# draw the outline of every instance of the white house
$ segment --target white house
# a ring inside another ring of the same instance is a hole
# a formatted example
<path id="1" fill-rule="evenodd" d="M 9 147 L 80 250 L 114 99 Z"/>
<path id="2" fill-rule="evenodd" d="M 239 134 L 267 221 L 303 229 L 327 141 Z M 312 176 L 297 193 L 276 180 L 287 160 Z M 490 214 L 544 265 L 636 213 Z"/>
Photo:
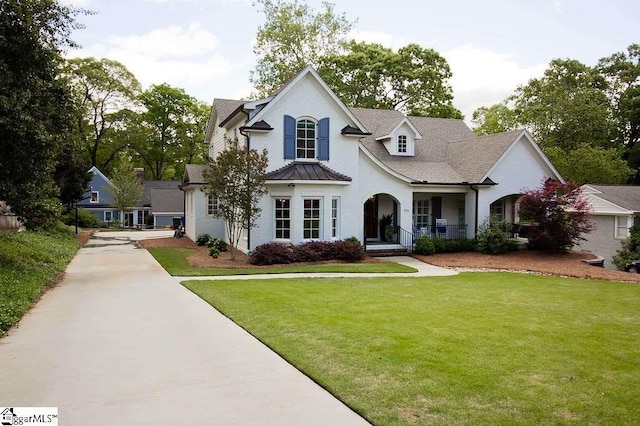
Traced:
<path id="1" fill-rule="evenodd" d="M 346 107 L 312 68 L 307 67 L 271 97 L 251 102 L 215 99 L 204 139 L 213 158 L 225 148 L 226 140 L 237 138 L 252 149 L 268 151 L 267 195 L 263 196 L 260 205 L 262 212 L 256 227 L 246 231 L 240 245 L 242 250 L 248 251 L 261 244 L 276 241 L 297 243 L 309 240 L 344 239 L 353 236 L 370 244 L 385 239 L 385 230 L 379 228 L 380 220 L 391 215 L 393 240 L 405 244 L 416 234 L 448 238 L 473 237 L 482 221 L 490 216 L 517 222 L 517 201 L 523 189 L 537 187 L 546 178 L 562 179 L 526 130 L 521 130 L 480 137 L 475 136 L 462 120 L 416 117 L 408 117 L 397 111 Z M 186 235 L 193 240 L 201 232 L 223 238 L 224 225 L 212 216 L 217 203 L 201 191 L 203 166 L 188 165 L 181 187 L 185 192 Z"/>
<path id="2" fill-rule="evenodd" d="M 578 244 L 582 250 L 589 251 L 604 258 L 606 267 L 615 268 L 611 261 L 614 254 L 621 248 L 621 244 L 629 235 L 629 228 L 635 225 L 640 225 L 640 186 L 602 185 L 586 184 L 581 187 L 582 193 L 591 206 L 590 215 L 590 220 L 595 223 L 596 228 L 584 237 L 588 239 Z"/>

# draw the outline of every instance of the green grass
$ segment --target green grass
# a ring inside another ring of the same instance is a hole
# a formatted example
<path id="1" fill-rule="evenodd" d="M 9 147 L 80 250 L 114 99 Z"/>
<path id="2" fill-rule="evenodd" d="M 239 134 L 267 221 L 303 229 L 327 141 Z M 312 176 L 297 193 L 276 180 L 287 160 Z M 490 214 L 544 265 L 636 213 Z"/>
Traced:
<path id="1" fill-rule="evenodd" d="M 0 231 L 0 336 L 4 335 L 8 329 L 17 323 L 33 303 L 38 300 L 43 291 L 54 282 L 56 278 L 66 267 L 78 249 L 79 244 L 73 237 L 68 228 L 62 227 L 53 232 L 16 232 Z"/>
<path id="2" fill-rule="evenodd" d="M 195 267 L 187 264 L 186 259 L 193 251 L 191 249 L 163 247 L 159 248 L 149 248 L 148 250 L 167 272 L 174 276 L 215 276 L 238 275 L 267 274 L 296 273 L 396 273 L 408 273 L 417 272 L 414 268 L 394 263 L 342 263 L 299 265 L 292 266 L 278 265 L 272 267 L 239 269 L 205 268 Z"/>
<path id="3" fill-rule="evenodd" d="M 187 281 L 184 285 L 241 325 L 374 424 L 484 424 L 488 425 L 537 424 L 633 424 L 640 418 L 640 286 L 633 284 L 508 273 L 466 273 L 451 277 L 415 278 L 254 280 L 250 281 Z"/>

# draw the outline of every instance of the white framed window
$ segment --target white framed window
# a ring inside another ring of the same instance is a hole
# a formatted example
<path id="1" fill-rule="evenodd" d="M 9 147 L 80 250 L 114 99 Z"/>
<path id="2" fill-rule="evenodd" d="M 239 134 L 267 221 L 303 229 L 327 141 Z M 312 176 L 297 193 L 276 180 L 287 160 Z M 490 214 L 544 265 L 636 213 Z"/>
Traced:
<path id="1" fill-rule="evenodd" d="M 399 135 L 397 138 L 397 149 L 398 153 L 407 153 L 407 136 L 405 135 Z"/>
<path id="2" fill-rule="evenodd" d="M 317 239 L 321 238 L 321 198 L 307 198 L 303 200 L 303 239 Z"/>
<path id="3" fill-rule="evenodd" d="M 90 203 L 99 203 L 99 191 L 91 191 L 90 198 Z"/>
<path id="4" fill-rule="evenodd" d="M 426 227 L 430 225 L 430 199 L 419 199 L 414 201 L 413 218 L 415 227 L 418 228 Z"/>
<path id="5" fill-rule="evenodd" d="M 615 238 L 623 239 L 628 238 L 629 234 L 629 230 L 628 226 L 627 217 L 625 216 L 615 216 Z"/>
<path id="6" fill-rule="evenodd" d="M 339 230 L 340 224 L 339 218 L 340 208 L 340 198 L 334 197 L 331 201 L 331 234 L 332 238 L 338 238 L 339 234 L 340 234 Z"/>
<path id="7" fill-rule="evenodd" d="M 458 225 L 464 225 L 466 221 L 465 206 L 465 200 L 466 199 L 462 198 L 458 200 Z"/>
<path id="8" fill-rule="evenodd" d="M 219 209 L 219 198 L 213 195 L 208 195 L 207 200 L 207 215 L 212 216 L 217 214 Z"/>
<path id="9" fill-rule="evenodd" d="M 291 238 L 291 213 L 290 198 L 275 198 L 274 203 L 275 235 L 275 239 L 285 239 L 287 240 Z"/>
<path id="10" fill-rule="evenodd" d="M 297 120 L 296 125 L 296 158 L 301 159 L 316 159 L 316 133 L 317 125 L 316 121 L 310 118 L 302 118 Z"/>
<path id="11" fill-rule="evenodd" d="M 113 220 L 113 212 L 111 211 L 104 211 L 104 222 L 112 222 Z"/>
<path id="12" fill-rule="evenodd" d="M 490 205 L 490 223 L 502 222 L 505 218 L 504 213 L 504 200 L 500 200 L 495 202 Z"/>

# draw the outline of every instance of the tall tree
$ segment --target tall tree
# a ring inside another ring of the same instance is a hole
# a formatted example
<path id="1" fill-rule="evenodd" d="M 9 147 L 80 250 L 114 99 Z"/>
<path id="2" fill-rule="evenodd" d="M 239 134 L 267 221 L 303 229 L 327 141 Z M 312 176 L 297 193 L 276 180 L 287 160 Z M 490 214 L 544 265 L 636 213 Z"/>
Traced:
<path id="1" fill-rule="evenodd" d="M 145 170 L 149 170 L 152 179 L 160 180 L 166 177 L 167 171 L 175 165 L 176 161 L 180 161 L 184 153 L 185 135 L 185 121 L 191 109 L 197 101 L 185 93 L 183 89 L 171 87 L 167 84 L 161 84 L 152 86 L 140 95 L 140 100 L 147 111 L 141 113 L 137 140 L 133 141 L 133 147 L 145 166 Z"/>
<path id="2" fill-rule="evenodd" d="M 519 122 L 527 127 L 542 147 L 557 146 L 568 152 L 581 144 L 586 143 L 592 146 L 611 147 L 612 128 L 610 118 L 611 104 L 605 93 L 606 81 L 596 70 L 575 60 L 566 60 L 554 59 L 542 77 L 530 80 L 528 84 L 518 88 L 514 96 L 515 110 Z"/>
<path id="3" fill-rule="evenodd" d="M 515 112 L 509 107 L 506 102 L 495 104 L 489 107 L 481 107 L 473 111 L 472 122 L 475 126 L 473 130 L 476 135 L 486 135 L 504 132 L 517 129 L 518 126 Z"/>
<path id="4" fill-rule="evenodd" d="M 71 82 L 75 99 L 81 112 L 77 117 L 76 128 L 85 150 L 89 167 L 95 166 L 102 170 L 107 171 L 111 162 L 115 159 L 118 153 L 126 148 L 126 141 L 117 138 L 114 134 L 116 129 L 121 128 L 127 110 L 135 109 L 137 104 L 136 97 L 140 91 L 140 84 L 132 73 L 121 63 L 108 59 L 82 58 L 75 58 L 67 61 L 63 71 Z"/>
<path id="5" fill-rule="evenodd" d="M 209 161 L 209 166 L 204 173 L 204 177 L 206 184 L 203 191 L 209 195 L 217 197 L 219 201 L 219 207 L 215 216 L 225 220 L 228 241 L 231 246 L 231 259 L 235 260 L 238 243 L 244 229 L 249 229 L 254 226 L 257 218 L 262 210 L 259 206 L 260 197 L 267 192 L 264 182 L 264 177 L 268 161 L 268 156 L 266 150 L 260 153 L 254 149 L 248 150 L 239 144 L 237 140 L 227 142 L 227 149 L 219 153 L 216 158 Z"/>
<path id="6" fill-rule="evenodd" d="M 451 118 L 462 118 L 461 112 L 452 105 L 452 89 L 448 82 L 452 75 L 446 59 L 432 49 L 423 48 L 415 44 L 410 44 L 401 48 L 397 52 L 377 44 L 351 41 L 345 47 L 346 52 L 339 52 L 320 58 L 319 72 L 327 83 L 348 106 L 355 107 L 390 109 L 398 109 L 410 115 Z"/>
<path id="7" fill-rule="evenodd" d="M 334 4 L 324 1 L 320 11 L 315 10 L 302 1 L 294 0 L 289 2 L 282 0 L 256 0 L 254 4 L 259 6 L 265 17 L 265 23 L 259 27 L 253 49 L 257 57 L 257 63 L 255 69 L 251 71 L 251 80 L 260 97 L 264 97 L 270 95 L 309 64 L 318 68 L 320 57 L 336 54 L 341 51 L 347 35 L 354 24 L 342 14 L 337 14 L 334 9 Z"/>
<path id="8" fill-rule="evenodd" d="M 627 52 L 619 52 L 601 59 L 598 64 L 598 69 L 609 82 L 607 93 L 613 104 L 613 117 L 616 131 L 615 138 L 619 145 L 624 148 L 624 156 L 630 165 L 637 173 L 635 177 L 635 183 L 640 183 L 640 61 L 640 44 L 632 44 L 627 48 Z"/>
<path id="9" fill-rule="evenodd" d="M 566 180 L 575 182 L 581 185 L 587 183 L 610 184 L 618 184 L 625 183 L 634 173 L 622 156 L 619 148 L 604 148 L 597 146 L 593 146 L 585 143 L 567 152 L 557 146 L 553 146 L 545 148 L 545 153 L 549 159 L 554 165 L 558 171 Z"/>
<path id="10" fill-rule="evenodd" d="M 175 176 L 183 176 L 185 164 L 202 164 L 206 163 L 208 156 L 208 148 L 207 144 L 203 142 L 205 136 L 204 134 L 210 111 L 210 106 L 195 100 L 187 106 L 187 109 L 182 121 L 182 125 L 179 131 L 179 136 L 182 142 L 182 151 L 174 166 L 174 172 Z"/>
<path id="11" fill-rule="evenodd" d="M 60 204 L 56 197 L 59 192 L 52 177 L 56 162 L 71 128 L 73 107 L 67 81 L 57 77 L 57 69 L 61 62 L 61 52 L 76 45 L 70 38 L 71 31 L 79 27 L 74 18 L 83 11 L 59 4 L 56 0 L 3 0 L 0 5 L 0 199 L 7 202 L 28 228 L 46 227 L 56 219 Z"/>
<path id="12" fill-rule="evenodd" d="M 120 213 L 120 217 L 124 220 L 124 213 L 132 210 L 132 209 L 141 198 L 143 189 L 141 180 L 136 175 L 133 165 L 127 153 L 123 153 L 119 156 L 119 160 L 111 175 L 110 180 L 113 186 L 106 188 L 107 192 L 113 202 L 114 207 L 116 207 Z"/>

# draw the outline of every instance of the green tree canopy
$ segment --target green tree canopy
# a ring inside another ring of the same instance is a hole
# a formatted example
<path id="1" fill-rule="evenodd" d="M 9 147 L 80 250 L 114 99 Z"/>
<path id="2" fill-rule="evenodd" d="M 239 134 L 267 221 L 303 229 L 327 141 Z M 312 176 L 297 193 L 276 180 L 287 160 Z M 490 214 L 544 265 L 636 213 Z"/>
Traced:
<path id="1" fill-rule="evenodd" d="M 514 96 L 515 110 L 519 122 L 527 127 L 542 147 L 558 146 L 567 151 L 573 149 L 584 143 L 594 146 L 611 147 L 612 128 L 610 119 L 611 104 L 605 93 L 606 81 L 596 70 L 575 60 L 562 60 L 556 59 L 551 62 L 543 77 L 530 80 L 528 84 L 518 88 Z"/>
<path id="2" fill-rule="evenodd" d="M 135 109 L 138 103 L 136 98 L 140 92 L 140 84 L 132 73 L 121 63 L 108 59 L 82 58 L 75 58 L 67 61 L 63 71 L 71 82 L 75 99 L 80 111 L 76 121 L 76 128 L 84 149 L 89 167 L 94 166 L 106 172 L 110 168 L 110 164 L 123 149 L 127 148 L 127 141 L 117 137 L 116 131 L 122 128 L 127 116 L 127 111 Z"/>
<path id="3" fill-rule="evenodd" d="M 451 77 L 451 72 L 446 59 L 432 49 L 425 49 L 416 44 L 410 44 L 401 48 L 397 52 L 377 44 L 352 42 L 345 46 L 346 51 L 324 56 L 320 60 L 319 72 L 333 90 L 348 106 L 355 107 L 389 109 L 398 109 L 410 115 L 452 118 L 462 118 L 462 113 L 452 105 L 452 89 L 448 82 Z"/>
<path id="4" fill-rule="evenodd" d="M 254 4 L 260 6 L 265 17 L 265 23 L 259 26 L 253 50 L 257 58 L 256 68 L 251 71 L 251 80 L 260 97 L 269 96 L 309 64 L 317 68 L 322 57 L 335 54 L 341 51 L 347 35 L 354 24 L 342 14 L 337 14 L 334 9 L 334 4 L 324 1 L 320 11 L 316 11 L 303 1 L 294 0 L 289 2 L 282 0 L 256 0 Z"/>
<path id="5" fill-rule="evenodd" d="M 472 122 L 475 126 L 473 130 L 476 135 L 485 135 L 498 133 L 518 129 L 516 113 L 504 102 L 503 103 L 495 104 L 489 107 L 481 107 L 475 110 L 472 118 Z"/>
<path id="6" fill-rule="evenodd" d="M 53 178 L 56 161 L 69 137 L 73 119 L 73 106 L 66 79 L 58 78 L 57 70 L 62 61 L 61 54 L 65 49 L 76 46 L 70 37 L 72 30 L 79 27 L 75 21 L 75 16 L 83 11 L 59 4 L 56 0 L 3 0 L 0 5 L 0 199 L 7 202 L 28 228 L 46 227 L 56 219 L 60 204 L 56 197 L 60 193 Z"/>
<path id="7" fill-rule="evenodd" d="M 627 163 L 622 157 L 619 149 L 615 148 L 604 148 L 583 143 L 568 152 L 557 146 L 553 146 L 545 148 L 545 153 L 549 159 L 563 177 L 567 180 L 575 182 L 581 185 L 587 183 L 612 184 L 618 184 L 626 182 L 634 173 Z"/>
<path id="8" fill-rule="evenodd" d="M 152 86 L 138 97 L 146 110 L 139 117 L 137 124 L 139 128 L 131 141 L 132 147 L 137 153 L 141 163 L 145 165 L 145 171 L 149 169 L 152 179 L 160 180 L 167 177 L 174 177 L 182 171 L 187 157 L 196 158 L 199 154 L 197 148 L 193 146 L 194 139 L 200 137 L 197 128 L 204 125 L 208 112 L 192 97 L 186 94 L 183 89 L 173 87 L 166 84 Z M 135 122 L 129 126 L 136 126 Z M 168 176 L 168 170 L 172 176 Z"/>

